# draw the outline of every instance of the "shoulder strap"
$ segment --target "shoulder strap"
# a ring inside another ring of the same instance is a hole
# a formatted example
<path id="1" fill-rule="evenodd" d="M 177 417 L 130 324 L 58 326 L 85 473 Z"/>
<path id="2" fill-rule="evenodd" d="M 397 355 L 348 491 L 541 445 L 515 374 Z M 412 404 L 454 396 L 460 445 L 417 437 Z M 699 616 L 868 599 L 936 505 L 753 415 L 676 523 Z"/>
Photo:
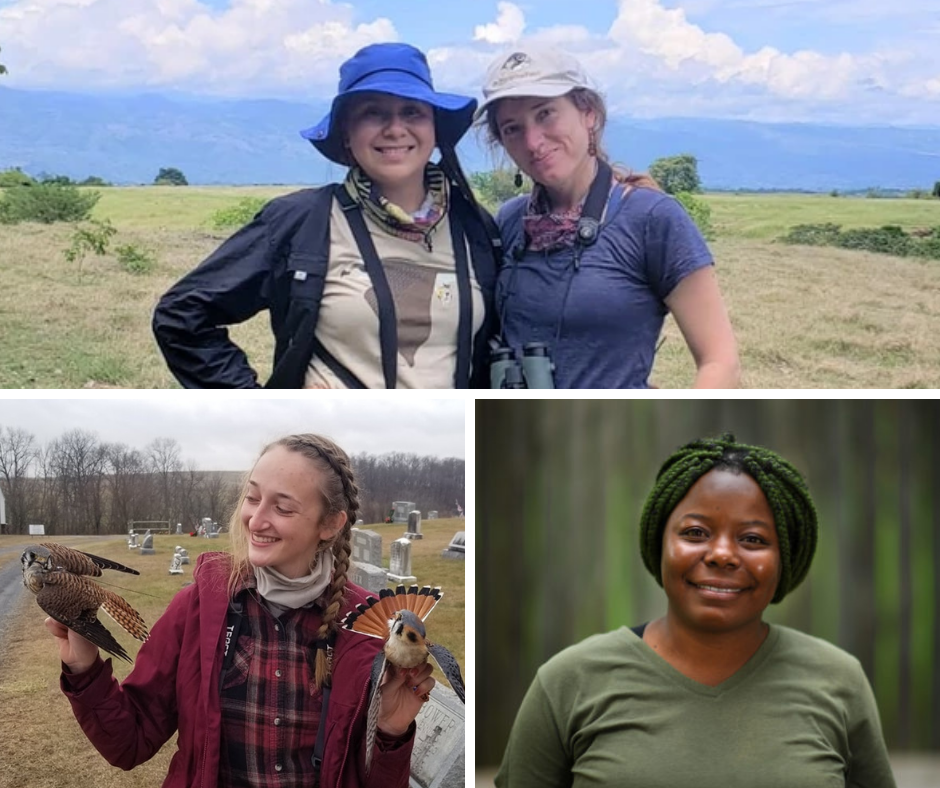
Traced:
<path id="1" fill-rule="evenodd" d="M 455 388 L 468 388 L 470 381 L 470 368 L 472 337 L 472 300 L 466 237 L 460 222 L 456 215 L 456 211 L 452 209 L 449 213 L 449 220 L 455 257 L 455 262 L 458 292 L 458 310 L 457 359 L 455 373 Z"/>
<path id="2" fill-rule="evenodd" d="M 264 388 L 302 388 L 305 371 L 313 352 L 314 333 L 329 263 L 330 226 L 329 217 L 332 207 L 333 189 L 325 187 L 316 191 L 305 218 L 293 236 L 291 246 L 300 252 L 292 257 L 304 263 L 293 271 L 289 286 L 289 300 L 283 327 L 277 332 L 274 369 Z"/>
<path id="3" fill-rule="evenodd" d="M 379 315 L 379 334 L 381 349 L 383 374 L 386 389 L 393 389 L 397 387 L 397 359 L 398 351 L 397 320 L 394 302 L 385 272 L 376 250 L 361 210 L 357 203 L 351 197 L 343 184 L 338 184 L 335 193 L 352 231 L 376 295 Z"/>

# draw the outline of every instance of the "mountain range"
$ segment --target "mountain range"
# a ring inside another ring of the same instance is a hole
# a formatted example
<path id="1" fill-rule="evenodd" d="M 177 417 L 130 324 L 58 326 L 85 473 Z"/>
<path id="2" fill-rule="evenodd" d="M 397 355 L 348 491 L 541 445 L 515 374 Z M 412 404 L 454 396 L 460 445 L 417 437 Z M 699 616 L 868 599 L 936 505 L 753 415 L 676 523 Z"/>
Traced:
<path id="1" fill-rule="evenodd" d="M 343 169 L 321 157 L 297 132 L 314 124 L 329 110 L 326 101 L 304 103 L 279 100 L 233 100 L 169 94 L 84 94 L 0 88 L 0 170 L 15 166 L 32 175 L 47 174 L 66 175 L 77 180 L 94 175 L 116 184 L 150 184 L 162 166 L 181 169 L 191 184 L 316 184 L 341 177 Z M 697 157 L 702 184 L 709 190 L 797 190 L 810 191 L 931 188 L 940 178 L 940 127 L 862 127 L 815 124 L 771 124 L 748 121 L 693 118 L 644 119 L 616 117 L 608 123 L 603 144 L 614 160 L 640 172 L 658 157 L 689 153 Z M 468 172 L 491 169 L 509 160 L 493 156 L 478 132 L 471 131 L 458 148 Z"/>

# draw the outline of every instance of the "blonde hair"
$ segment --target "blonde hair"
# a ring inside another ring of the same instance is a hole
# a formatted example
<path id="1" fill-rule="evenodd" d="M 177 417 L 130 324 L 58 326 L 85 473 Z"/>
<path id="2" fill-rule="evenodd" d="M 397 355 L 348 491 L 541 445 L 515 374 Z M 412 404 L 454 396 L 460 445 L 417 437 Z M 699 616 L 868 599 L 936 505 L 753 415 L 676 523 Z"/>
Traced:
<path id="1" fill-rule="evenodd" d="M 562 96 L 567 99 L 582 113 L 593 111 L 596 117 L 596 124 L 591 134 L 597 158 L 610 164 L 617 181 L 629 186 L 641 186 L 663 191 L 658 183 L 648 173 L 636 173 L 628 168 L 612 163 L 603 148 L 601 140 L 607 119 L 606 105 L 602 96 L 597 92 L 587 88 L 577 87 Z M 495 112 L 502 99 L 488 106 L 485 117 L 488 142 L 492 148 L 502 143 Z"/>
<path id="2" fill-rule="evenodd" d="M 328 438 L 313 434 L 298 434 L 285 437 L 266 446 L 260 456 L 279 446 L 301 454 L 309 460 L 317 470 L 324 504 L 322 520 L 339 513 L 346 513 L 346 522 L 332 538 L 320 542 L 318 551 L 332 550 L 335 561 L 332 579 L 326 593 L 327 601 L 322 624 L 318 632 L 318 641 L 325 643 L 339 628 L 338 616 L 344 596 L 351 553 L 350 541 L 352 525 L 356 522 L 359 509 L 359 492 L 349 458 L 345 451 Z M 241 510 L 247 490 L 247 477 L 238 504 L 231 517 L 229 526 L 231 563 L 228 586 L 230 596 L 251 569 L 248 557 L 248 534 L 241 521 Z M 315 681 L 318 688 L 331 685 L 331 666 L 326 650 L 318 644 L 315 669 Z M 315 555 L 311 563 L 311 571 L 318 560 Z"/>

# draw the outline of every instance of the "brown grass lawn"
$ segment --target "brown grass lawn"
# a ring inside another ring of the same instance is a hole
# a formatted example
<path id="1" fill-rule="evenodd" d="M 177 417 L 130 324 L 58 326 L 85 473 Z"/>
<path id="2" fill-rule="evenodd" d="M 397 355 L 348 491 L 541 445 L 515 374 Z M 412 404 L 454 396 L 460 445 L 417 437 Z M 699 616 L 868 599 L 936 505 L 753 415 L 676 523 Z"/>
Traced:
<path id="1" fill-rule="evenodd" d="M 68 703 L 58 688 L 59 665 L 56 647 L 43 626 L 44 615 L 26 591 L 0 642 L 0 771 L 0 788 L 62 788 L 76 786 L 95 788 L 135 786 L 147 788 L 161 784 L 176 746 L 174 736 L 152 760 L 129 773 L 111 767 L 90 745 L 74 719 Z M 81 542 L 81 549 L 126 563 L 142 572 L 140 577 L 122 575 L 117 578 L 101 578 L 122 587 L 119 592 L 139 610 L 147 623 L 154 623 L 183 582 L 188 581 L 198 552 L 225 548 L 227 541 L 224 535 L 218 541 L 174 536 L 154 536 L 155 556 L 141 556 L 128 550 L 122 536 Z M 429 634 L 445 644 L 464 666 L 464 563 L 439 558 L 454 533 L 464 527 L 461 519 L 427 521 L 421 525 L 426 538 L 413 543 L 413 569 L 420 583 L 441 585 L 445 594 L 428 621 Z M 166 574 L 175 544 L 186 546 L 193 561 L 182 578 Z M 383 551 L 387 561 L 390 541 L 402 535 L 404 526 L 366 526 L 383 533 Z M 102 619 L 133 657 L 139 645 L 104 615 Z M 0 537 L 0 549 L 24 546 L 33 542 L 29 537 Z M 123 679 L 131 667 L 114 659 L 115 674 Z M 18 559 L 17 551 L 2 556 L 2 560 Z"/>
<path id="2" fill-rule="evenodd" d="M 940 225 L 940 200 L 852 200 L 800 195 L 707 195 L 719 235 L 712 248 L 740 347 L 746 388 L 938 388 L 940 382 L 940 263 L 828 248 L 786 246 L 773 241 L 792 224 L 834 220 L 846 226 L 876 226 L 890 222 L 908 227 Z M 132 243 L 155 252 L 159 266 L 147 275 L 124 273 L 114 256 L 87 257 L 81 267 L 66 262 L 62 251 L 69 246 L 72 229 L 65 225 L 0 225 L 0 388 L 78 388 L 82 387 L 163 388 L 175 386 L 151 335 L 150 322 L 154 304 L 167 288 L 219 245 L 228 233 L 206 229 L 211 213 L 250 194 L 272 196 L 286 189 L 148 189 L 105 189 L 95 217 L 111 219 L 120 232 L 111 245 Z M 651 382 L 663 388 L 686 387 L 693 381 L 694 367 L 682 338 L 670 320 Z M 273 345 L 266 314 L 231 329 L 232 336 L 246 351 L 262 381 L 269 375 Z"/>

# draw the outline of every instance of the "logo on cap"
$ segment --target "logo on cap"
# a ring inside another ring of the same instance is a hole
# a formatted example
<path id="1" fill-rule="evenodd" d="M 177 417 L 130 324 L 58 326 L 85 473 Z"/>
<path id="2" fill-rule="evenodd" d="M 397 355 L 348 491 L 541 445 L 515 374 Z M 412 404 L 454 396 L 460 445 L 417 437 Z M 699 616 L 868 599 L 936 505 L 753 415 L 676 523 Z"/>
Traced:
<path id="1" fill-rule="evenodd" d="M 501 70 L 514 70 L 519 68 L 531 60 L 525 53 L 518 52 L 511 55 L 506 61 L 501 68 Z"/>

